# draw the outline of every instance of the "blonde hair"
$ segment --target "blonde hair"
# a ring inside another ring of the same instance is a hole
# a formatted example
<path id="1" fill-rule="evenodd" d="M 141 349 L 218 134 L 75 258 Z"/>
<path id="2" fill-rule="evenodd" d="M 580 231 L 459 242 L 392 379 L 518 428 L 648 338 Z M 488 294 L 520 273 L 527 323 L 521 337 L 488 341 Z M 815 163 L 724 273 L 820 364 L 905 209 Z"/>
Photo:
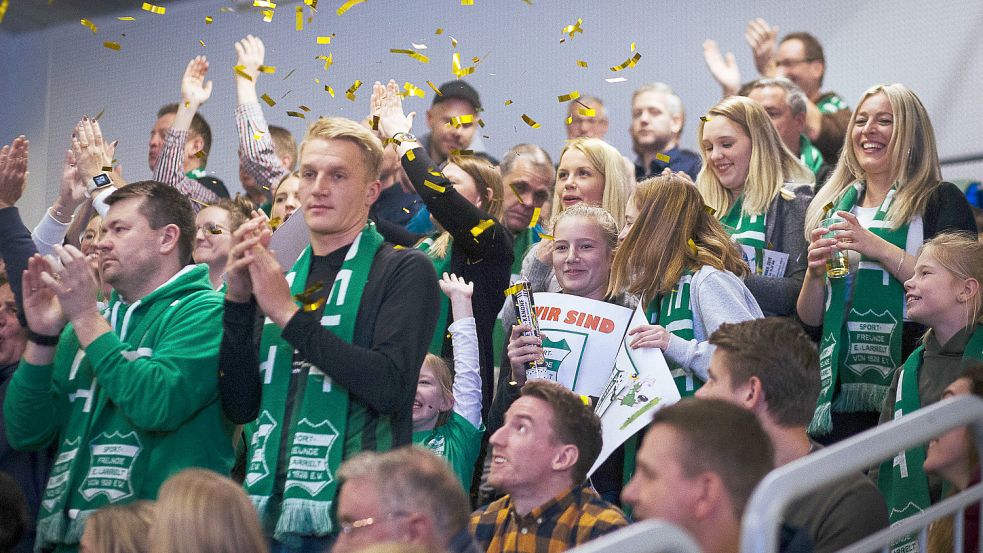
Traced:
<path id="1" fill-rule="evenodd" d="M 743 277 L 749 272 L 742 255 L 717 219 L 706 210 L 699 192 L 690 182 L 674 174 L 649 178 L 638 184 L 631 198 L 640 213 L 617 251 L 613 262 L 608 291 L 609 296 L 624 292 L 640 296 L 645 302 L 670 291 L 687 270 L 695 271 L 706 265 Z M 695 252 L 689 244 L 690 239 L 696 247 Z"/>
<path id="2" fill-rule="evenodd" d="M 926 241 L 919 250 L 919 257 L 926 252 L 930 252 L 938 263 L 957 279 L 964 280 L 973 279 L 983 286 L 983 244 L 978 241 L 977 237 L 968 233 L 952 232 L 943 232 Z M 972 297 L 968 298 L 966 326 L 973 327 L 983 321 L 983 300 L 981 296 L 982 290 L 978 289 Z"/>
<path id="3" fill-rule="evenodd" d="M 742 96 L 731 96 L 719 102 L 708 111 L 707 118 L 725 117 L 744 131 L 751 143 L 749 168 L 743 191 L 742 214 L 759 215 L 766 213 L 772 201 L 783 189 L 784 183 L 791 182 L 810 184 L 815 182 L 815 175 L 799 161 L 786 147 L 763 107 L 754 101 Z M 713 168 L 707 152 L 703 144 L 706 121 L 702 117 L 698 127 L 699 151 L 703 164 L 695 182 L 707 205 L 714 209 L 719 220 L 725 217 L 732 205 L 728 192 L 720 182 Z"/>
<path id="4" fill-rule="evenodd" d="M 900 84 L 874 86 L 865 92 L 851 116 L 845 138 L 845 144 L 835 168 L 827 183 L 818 191 L 807 212 L 805 228 L 805 234 L 808 240 L 811 230 L 818 227 L 824 216 L 824 207 L 830 203 L 837 203 L 851 184 L 856 181 L 864 181 L 866 177 L 853 149 L 851 136 L 856 124 L 857 115 L 864 102 L 873 95 L 883 93 L 891 104 L 894 120 L 893 132 L 888 146 L 892 169 L 891 182 L 897 183 L 897 194 L 888 211 L 887 216 L 894 230 L 917 215 L 923 215 L 929 198 L 941 180 L 941 174 L 934 131 L 928 114 L 920 99 L 908 88 Z"/>
<path id="5" fill-rule="evenodd" d="M 379 174 L 383 156 L 383 147 L 379 138 L 372 132 L 355 121 L 346 118 L 336 117 L 321 117 L 308 128 L 300 148 L 301 158 L 306 145 L 313 140 L 347 140 L 359 146 L 363 153 L 362 160 L 365 165 L 365 173 L 371 181 L 377 180 Z"/>
<path id="6" fill-rule="evenodd" d="M 625 160 L 617 149 L 602 140 L 595 138 L 581 137 L 568 142 L 562 151 L 559 158 L 561 162 L 564 154 L 573 147 L 583 153 L 593 167 L 604 175 L 604 188 L 601 206 L 613 216 L 619 228 L 623 226 L 625 221 L 624 214 L 634 177 L 628 173 Z M 564 210 L 562 199 L 562 187 L 554 185 L 553 205 L 558 209 L 558 213 Z"/>
<path id="7" fill-rule="evenodd" d="M 423 366 L 428 367 L 432 369 L 439 385 L 441 392 L 445 399 L 449 398 L 453 399 L 453 374 L 447 362 L 441 357 L 431 353 L 427 353 L 423 362 Z M 440 426 L 447 422 L 450 416 L 450 411 L 443 411 L 439 413 L 436 426 Z"/>
<path id="8" fill-rule="evenodd" d="M 148 533 L 154 518 L 154 502 L 142 500 L 125 505 L 113 505 L 101 508 L 91 515 L 86 521 L 86 528 L 93 538 L 95 550 L 101 553 L 144 553 L 149 551 L 149 544 Z"/>
<path id="9" fill-rule="evenodd" d="M 459 167 L 475 181 L 475 186 L 479 196 L 479 207 L 498 222 L 504 213 L 502 176 L 499 170 L 486 159 L 475 156 L 465 156 L 453 155 L 448 158 L 448 164 L 453 164 Z M 451 237 L 449 232 L 445 231 L 434 240 L 434 242 L 428 251 L 429 256 L 439 259 L 446 257 Z M 487 191 L 491 189 L 491 199 L 487 197 Z"/>
<path id="10" fill-rule="evenodd" d="M 582 218 L 589 219 L 601 229 L 606 244 L 611 252 L 615 251 L 618 245 L 618 241 L 619 229 L 616 222 L 611 214 L 602 207 L 581 203 L 572 206 L 556 215 L 553 219 L 551 225 L 555 233 L 558 223 L 565 219 L 578 217 Z"/>
<path id="11" fill-rule="evenodd" d="M 256 511 L 241 486 L 217 473 L 203 469 L 187 469 L 167 479 L 160 488 L 157 503 L 156 520 L 150 530 L 149 537 L 152 553 L 267 553 L 267 546 Z"/>

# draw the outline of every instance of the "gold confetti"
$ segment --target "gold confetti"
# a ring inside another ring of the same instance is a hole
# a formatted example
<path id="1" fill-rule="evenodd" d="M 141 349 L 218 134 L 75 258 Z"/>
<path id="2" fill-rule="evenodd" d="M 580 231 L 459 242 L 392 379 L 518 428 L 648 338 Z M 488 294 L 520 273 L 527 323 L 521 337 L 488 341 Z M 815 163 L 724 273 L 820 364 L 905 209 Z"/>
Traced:
<path id="1" fill-rule="evenodd" d="M 575 100 L 581 96 L 578 90 L 575 90 L 567 94 L 558 96 L 558 101 L 562 103 L 563 102 L 567 102 L 573 100 Z"/>
<path id="2" fill-rule="evenodd" d="M 445 187 L 438 185 L 428 180 L 425 180 L 424 183 L 425 186 L 434 190 L 439 193 L 443 193 L 447 190 Z"/>
<path id="3" fill-rule="evenodd" d="M 311 6 L 312 9 L 316 11 L 318 2 L 318 0 L 304 0 L 305 4 L 309 6 Z"/>
<path id="4" fill-rule="evenodd" d="M 253 7 L 267 8 L 272 9 L 276 9 L 276 4 L 270 1 L 266 0 L 254 0 Z"/>
<path id="5" fill-rule="evenodd" d="M 295 31 L 303 31 L 303 9 L 301 6 L 297 6 L 295 16 Z"/>
<path id="6" fill-rule="evenodd" d="M 577 60 L 576 63 L 579 67 L 586 68 L 588 68 L 588 64 L 586 61 L 582 60 Z"/>
<path id="7" fill-rule="evenodd" d="M 656 159 L 665 163 L 667 163 L 670 161 L 670 157 L 668 155 L 661 153 L 657 153 L 655 157 L 656 157 Z"/>
<path id="8" fill-rule="evenodd" d="M 316 40 L 316 43 L 320 45 L 329 44 L 331 43 L 332 36 L 318 36 Z"/>
<path id="9" fill-rule="evenodd" d="M 253 80 L 251 76 L 244 71 L 245 67 L 244 65 L 237 65 L 233 67 L 234 72 L 239 76 L 251 81 Z"/>
<path id="10" fill-rule="evenodd" d="M 578 18 L 577 22 L 574 24 L 565 26 L 562 31 L 562 33 L 567 34 L 572 39 L 577 32 L 583 34 L 582 23 L 582 19 Z"/>
<path id="11" fill-rule="evenodd" d="M 141 5 L 143 10 L 159 15 L 164 15 L 166 11 L 166 7 L 158 6 L 145 2 Z"/>
<path id="12" fill-rule="evenodd" d="M 571 125 L 573 120 L 572 121 L 572 116 L 568 116 L 566 120 L 565 121 L 567 125 Z"/>
<path id="13" fill-rule="evenodd" d="M 538 222 L 541 212 L 541 208 L 537 207 L 534 210 L 532 217 L 528 226 L 529 229 L 535 227 Z"/>
<path id="14" fill-rule="evenodd" d="M 379 120 L 380 122 L 380 117 L 376 115 L 372 115 L 371 125 L 371 129 L 374 130 L 378 130 Z"/>
<path id="15" fill-rule="evenodd" d="M 459 79 L 467 75 L 472 74 L 475 70 L 474 66 L 463 68 L 461 67 L 460 58 L 460 54 L 456 52 L 452 54 L 452 71 L 455 76 Z"/>
<path id="16" fill-rule="evenodd" d="M 611 71 L 616 72 L 630 67 L 634 68 L 641 57 L 641 55 L 638 51 L 633 56 L 627 59 L 621 64 L 610 68 Z"/>
<path id="17" fill-rule="evenodd" d="M 478 236 L 494 225 L 494 219 L 487 219 L 482 221 L 477 225 L 471 228 L 470 232 L 474 237 Z"/>
<path id="18" fill-rule="evenodd" d="M 425 91 L 409 82 L 405 82 L 403 87 L 404 89 L 403 97 L 413 96 L 417 96 L 421 98 L 425 98 Z"/>
<path id="19" fill-rule="evenodd" d="M 317 282 L 307 287 L 302 293 L 295 294 L 294 298 L 301 303 L 304 312 L 313 312 L 320 308 L 325 303 L 326 299 L 324 296 L 316 297 L 318 293 L 322 291 L 324 287 L 322 282 Z"/>
<path id="20" fill-rule="evenodd" d="M 135 18 L 131 16 L 120 16 L 122 17 L 117 17 L 117 20 L 122 21 L 135 21 Z"/>
<path id="21" fill-rule="evenodd" d="M 82 25 L 88 28 L 92 33 L 96 33 L 97 31 L 97 27 L 94 23 L 89 20 L 85 19 L 81 19 L 80 21 L 81 25 Z"/>
<path id="22" fill-rule="evenodd" d="M 709 214 L 710 216 L 714 216 L 716 212 L 716 209 L 708 205 L 704 205 L 704 209 L 708 215 Z"/>
<path id="23" fill-rule="evenodd" d="M 596 110 L 592 108 L 578 108 L 577 113 L 584 117 L 596 117 Z"/>
<path id="24" fill-rule="evenodd" d="M 693 239 L 689 238 L 687 242 L 688 245 L 695 257 L 698 253 L 697 247 Z"/>
<path id="25" fill-rule="evenodd" d="M 538 236 L 543 240 L 554 240 L 554 238 L 552 235 L 543 233 L 538 233 Z"/>
<path id="26" fill-rule="evenodd" d="M 474 151 L 469 149 L 452 149 L 449 155 L 456 156 L 474 156 Z"/>
<path id="27" fill-rule="evenodd" d="M 636 43 L 634 42 L 633 41 L 630 45 L 630 50 L 631 52 L 635 52 L 636 47 Z"/>
<path id="28" fill-rule="evenodd" d="M 212 16 L 207 16 L 206 15 L 205 20 L 206 25 L 214 23 L 212 22 L 214 21 Z"/>
<path id="29" fill-rule="evenodd" d="M 260 65 L 258 69 L 260 72 L 268 74 L 275 74 L 276 70 L 276 66 L 272 66 Z"/>
<path id="30" fill-rule="evenodd" d="M 511 105 L 514 102 L 510 99 L 506 99 L 504 103 L 505 106 Z"/>
<path id="31" fill-rule="evenodd" d="M 449 37 L 451 38 L 452 46 L 456 48 L 458 43 L 458 41 L 453 37 Z"/>
<path id="32" fill-rule="evenodd" d="M 204 41 L 200 39 L 198 41 L 202 47 L 205 47 L 206 45 Z"/>
<path id="33" fill-rule="evenodd" d="M 207 153 L 203 150 L 198 150 L 194 155 L 196 158 L 201 159 L 205 157 L 206 157 Z"/>
<path id="34" fill-rule="evenodd" d="M 437 28 L 435 31 L 435 35 L 442 35 L 444 31 L 444 29 L 442 28 Z"/>
<path id="35" fill-rule="evenodd" d="M 473 6 L 474 4 L 474 0 L 461 0 L 461 5 L 464 6 Z"/>
<path id="36" fill-rule="evenodd" d="M 0 23 L 2 23 L 9 6 L 9 0 L 4 0 L 0 1 Z"/>
<path id="37" fill-rule="evenodd" d="M 332 87 L 328 85 L 324 85 L 324 90 L 330 94 L 333 99 L 336 96 Z"/>
<path id="38" fill-rule="evenodd" d="M 258 140 L 262 137 L 264 133 L 260 131 L 258 131 L 253 134 L 253 136 L 254 140 Z"/>
<path id="39" fill-rule="evenodd" d="M 338 8 L 336 12 L 338 16 L 341 16 L 354 6 L 358 4 L 362 3 L 366 0 L 347 0 L 342 6 Z"/>
<path id="40" fill-rule="evenodd" d="M 324 69 L 326 72 L 333 63 L 333 54 L 328 54 L 327 56 L 321 55 L 315 57 L 315 59 L 322 60 L 324 61 Z"/>
<path id="41" fill-rule="evenodd" d="M 291 117 L 295 117 L 303 119 L 305 119 L 305 117 L 304 113 L 299 112 L 295 111 L 287 111 L 286 114 Z"/>
<path id="42" fill-rule="evenodd" d="M 436 85 L 432 82 L 428 80 L 426 82 L 429 86 L 435 93 L 436 95 L 441 96 L 442 96 L 442 94 Z"/>
<path id="43" fill-rule="evenodd" d="M 305 105 L 299 105 L 298 107 L 305 112 L 308 112 L 308 114 L 311 110 L 312 109 Z"/>
<path id="44" fill-rule="evenodd" d="M 106 110 L 105 106 L 93 119 L 94 121 L 98 121 L 102 116 L 105 112 L 105 108 Z"/>
<path id="45" fill-rule="evenodd" d="M 469 124 L 473 124 L 474 120 L 474 114 L 466 114 L 464 115 L 456 116 L 451 118 L 450 124 L 456 128 L 460 128 L 464 125 Z"/>
<path id="46" fill-rule="evenodd" d="M 515 195 L 520 205 L 525 205 L 524 200 L 523 200 L 514 183 L 510 183 L 510 187 L 512 191 Z"/>
<path id="47" fill-rule="evenodd" d="M 609 83 L 616 83 L 623 82 L 627 81 L 627 79 L 623 77 L 617 77 L 615 78 L 606 78 L 605 81 Z"/>
<path id="48" fill-rule="evenodd" d="M 274 15 L 274 10 L 270 9 L 272 10 L 266 10 L 262 11 L 263 16 L 263 21 L 266 22 L 271 22 Z"/>
<path id="49" fill-rule="evenodd" d="M 404 49 L 389 49 L 390 53 L 405 54 L 409 57 L 418 61 L 422 63 L 429 63 L 429 57 L 419 53 L 412 50 Z"/>
<path id="50" fill-rule="evenodd" d="M 355 100 L 355 93 L 360 86 L 363 85 L 361 81 L 356 79 L 352 85 L 347 89 L 345 94 L 347 99 L 354 102 Z"/>
<path id="51" fill-rule="evenodd" d="M 271 229 L 275 231 L 282 223 L 282 219 L 278 217 L 274 217 L 269 220 L 268 223 Z"/>
<path id="52" fill-rule="evenodd" d="M 526 124 L 535 129 L 535 128 L 539 128 L 542 126 L 526 114 L 522 114 L 521 118 Z"/>
<path id="53" fill-rule="evenodd" d="M 264 93 L 261 97 L 261 98 L 269 107 L 273 107 L 277 104 L 276 103 L 268 94 Z"/>
<path id="54" fill-rule="evenodd" d="M 408 150 L 405 155 L 408 161 L 414 161 L 416 156 L 412 150 Z"/>
<path id="55" fill-rule="evenodd" d="M 485 127 L 485 124 L 483 120 L 482 119 L 478 119 L 478 121 L 477 121 L 480 127 L 483 128 Z"/>
<path id="56" fill-rule="evenodd" d="M 700 119 L 702 121 L 705 123 L 710 121 L 712 119 L 710 118 L 705 116 L 701 116 Z"/>
<path id="57" fill-rule="evenodd" d="M 121 50 L 121 45 L 117 42 L 116 42 L 107 41 L 103 43 L 103 46 L 109 49 L 115 50 L 117 51 Z"/>
<path id="58" fill-rule="evenodd" d="M 104 166 L 100 169 L 104 172 L 110 172 L 113 170 L 112 166 Z"/>

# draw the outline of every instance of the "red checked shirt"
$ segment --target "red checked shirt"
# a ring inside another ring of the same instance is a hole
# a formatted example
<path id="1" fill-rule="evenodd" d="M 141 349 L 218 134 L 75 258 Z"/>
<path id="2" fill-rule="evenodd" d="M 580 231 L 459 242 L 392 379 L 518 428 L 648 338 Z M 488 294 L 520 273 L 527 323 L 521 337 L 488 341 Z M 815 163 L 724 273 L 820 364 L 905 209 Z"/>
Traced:
<path id="1" fill-rule="evenodd" d="M 523 516 L 516 512 L 509 496 L 504 497 L 477 511 L 471 515 L 470 530 L 475 537 L 480 549 L 489 553 L 560 553 L 627 525 L 627 521 L 621 510 L 600 498 L 598 494 L 587 486 L 579 486 L 570 489 Z"/>
<path id="2" fill-rule="evenodd" d="M 218 196 L 196 180 L 184 173 L 184 147 L 188 137 L 189 131 L 179 131 L 172 128 L 168 130 L 154 173 L 154 179 L 174 187 L 191 199 L 192 207 L 196 213 L 202 208 L 216 201 Z"/>
<path id="3" fill-rule="evenodd" d="M 240 162 L 247 173 L 255 180 L 258 185 L 271 192 L 283 177 L 289 173 L 275 152 L 273 142 L 261 108 L 258 103 L 239 104 L 234 111 L 239 143 L 239 154 Z"/>

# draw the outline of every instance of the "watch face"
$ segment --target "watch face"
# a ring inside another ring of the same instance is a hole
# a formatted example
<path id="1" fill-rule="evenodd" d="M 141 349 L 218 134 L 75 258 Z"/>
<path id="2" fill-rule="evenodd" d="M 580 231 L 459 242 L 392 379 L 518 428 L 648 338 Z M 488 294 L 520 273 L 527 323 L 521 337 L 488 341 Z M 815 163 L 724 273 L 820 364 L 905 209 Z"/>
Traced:
<path id="1" fill-rule="evenodd" d="M 97 175 L 93 177 L 93 181 L 97 187 L 100 187 L 112 184 L 111 178 L 107 174 L 103 173 Z"/>

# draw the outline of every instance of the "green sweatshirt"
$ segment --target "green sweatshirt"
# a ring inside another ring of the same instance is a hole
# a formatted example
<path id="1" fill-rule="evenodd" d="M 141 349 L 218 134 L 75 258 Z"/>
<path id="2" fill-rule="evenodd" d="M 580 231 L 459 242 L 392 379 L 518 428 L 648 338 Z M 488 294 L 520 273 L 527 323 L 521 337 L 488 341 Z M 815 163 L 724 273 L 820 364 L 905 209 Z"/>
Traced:
<path id="1" fill-rule="evenodd" d="M 87 516 L 102 506 L 156 498 L 158 489 L 168 477 L 188 467 L 204 467 L 228 476 L 233 462 L 233 425 L 223 417 L 217 390 L 217 363 L 222 330 L 223 297 L 211 289 L 206 265 L 187 266 L 159 288 L 132 304 L 125 304 L 115 291 L 104 314 L 115 332 L 105 332 L 82 351 L 71 324 L 62 333 L 52 365 L 36 366 L 22 361 L 11 380 L 4 405 L 8 441 L 15 449 L 35 450 L 57 441 L 58 451 L 43 498 L 38 521 L 38 545 L 45 548 L 77 545 Z"/>

